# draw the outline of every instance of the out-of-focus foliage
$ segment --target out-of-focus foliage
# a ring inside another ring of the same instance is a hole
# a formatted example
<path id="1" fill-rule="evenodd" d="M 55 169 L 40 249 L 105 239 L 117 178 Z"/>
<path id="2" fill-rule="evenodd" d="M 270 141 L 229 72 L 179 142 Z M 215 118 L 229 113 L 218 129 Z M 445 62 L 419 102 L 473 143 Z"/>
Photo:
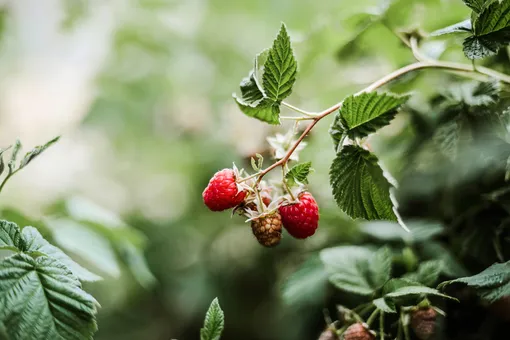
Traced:
<path id="1" fill-rule="evenodd" d="M 283 20 L 287 25 L 301 73 L 288 102 L 314 111 L 328 107 L 396 68 L 413 61 L 412 54 L 398 36 L 417 27 L 429 33 L 469 18 L 470 10 L 459 0 L 232 1 L 214 0 L 51 1 L 47 15 L 27 16 L 38 0 L 19 0 L 3 7 L 1 18 L 3 30 L 1 46 L 4 102 L 0 108 L 0 128 L 6 136 L 45 133 L 48 126 L 58 126 L 63 138 L 46 157 L 35 160 L 33 167 L 12 180 L 3 196 L 1 217 L 25 225 L 36 225 L 44 236 L 67 251 L 76 261 L 104 277 L 104 281 L 84 286 L 101 302 L 96 339 L 198 339 L 209 302 L 217 295 L 226 314 L 223 339 L 314 339 L 324 327 L 322 309 L 335 303 L 356 304 L 360 297 L 334 289 L 318 255 L 319 250 L 348 244 L 375 249 L 388 243 L 392 252 L 394 278 L 411 271 L 409 279 L 424 283 L 475 274 L 498 259 L 508 259 L 508 222 L 494 233 L 464 226 L 496 222 L 509 211 L 508 192 L 485 190 L 492 180 L 485 170 L 502 171 L 501 165 L 491 162 L 509 150 L 479 129 L 487 105 L 494 105 L 490 91 L 477 89 L 475 83 L 463 83 L 454 75 L 433 71 L 405 76 L 390 87 L 396 93 L 416 92 L 400 115 L 370 141 L 378 158 L 400 182 L 402 210 L 412 218 L 435 217 L 456 226 L 446 231 L 442 224 L 419 221 L 407 225 L 414 232 L 409 237 L 395 222 L 357 223 L 340 213 L 329 188 L 328 171 L 335 154 L 328 132 L 329 117 L 312 131 L 301 157 L 312 162 L 315 172 L 307 178 L 321 208 L 320 228 L 314 237 L 303 242 L 285 236 L 279 248 L 268 250 L 259 246 L 242 218 L 210 213 L 202 206 L 201 193 L 212 173 L 235 162 L 241 167 L 250 168 L 250 157 L 258 153 L 270 160 L 265 136 L 278 130 L 243 115 L 231 96 L 253 62 L 253 56 L 269 45 Z M 422 52 L 431 57 L 465 62 L 461 36 L 443 35 L 423 43 Z M 497 55 L 481 62 L 501 71 L 510 71 L 508 50 L 502 47 Z M 477 313 L 457 308 L 453 314 L 460 326 Z M 480 148 L 465 147 L 464 140 L 485 140 Z M 485 239 L 495 244 L 490 251 L 478 245 Z M 45 37 L 48 46 L 37 48 L 38 37 Z M 500 112 L 508 133 L 508 112 Z M 409 150 L 419 150 L 412 159 L 404 156 Z M 482 105 L 475 110 L 464 105 L 476 102 Z M 447 247 L 444 239 L 453 240 L 454 250 Z M 443 131 L 458 130 L 458 139 Z M 61 107 L 67 109 L 60 115 L 50 113 Z M 87 86 L 72 85 L 77 77 Z M 54 41 L 44 34 L 53 29 Z M 72 49 L 58 48 L 73 41 Z M 43 90 L 59 83 L 50 94 Z M 470 242 L 456 244 L 456 236 Z M 437 276 L 436 263 L 441 263 L 441 273 Z M 489 200 L 478 199 L 482 190 Z M 31 22 L 24 18 L 47 18 Z"/>

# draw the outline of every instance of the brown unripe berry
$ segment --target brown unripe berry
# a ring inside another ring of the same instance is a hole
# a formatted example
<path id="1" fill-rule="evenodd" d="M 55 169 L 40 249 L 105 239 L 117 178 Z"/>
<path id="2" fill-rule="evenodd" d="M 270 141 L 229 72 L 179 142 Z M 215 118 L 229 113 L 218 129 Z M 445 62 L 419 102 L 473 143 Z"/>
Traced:
<path id="1" fill-rule="evenodd" d="M 416 310 L 411 314 L 411 327 L 417 337 L 421 340 L 426 340 L 430 339 L 434 336 L 436 328 L 436 324 L 437 312 L 433 308 L 429 307 Z"/>
<path id="2" fill-rule="evenodd" d="M 253 233 L 257 239 L 260 244 L 266 247 L 272 247 L 278 245 L 281 239 L 282 235 L 282 226 L 281 217 L 278 212 L 274 212 L 273 214 L 259 217 L 251 222 L 251 226 Z"/>
<path id="3" fill-rule="evenodd" d="M 375 335 L 367 328 L 361 323 L 355 323 L 347 328 L 345 332 L 343 334 L 343 339 L 346 340 L 375 340 Z"/>

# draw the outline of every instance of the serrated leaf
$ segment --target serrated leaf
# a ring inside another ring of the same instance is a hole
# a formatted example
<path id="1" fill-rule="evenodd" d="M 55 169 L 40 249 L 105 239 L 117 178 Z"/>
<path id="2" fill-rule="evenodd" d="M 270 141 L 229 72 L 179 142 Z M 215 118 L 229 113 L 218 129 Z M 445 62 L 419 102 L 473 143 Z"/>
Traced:
<path id="1" fill-rule="evenodd" d="M 330 282 L 338 288 L 345 291 L 361 295 L 370 295 L 375 291 L 376 287 L 371 286 L 368 275 L 369 262 L 372 257 L 372 252 L 367 248 L 356 246 L 341 246 L 337 247 L 324 249 L 320 252 L 320 257 L 327 271 L 330 275 L 329 278 Z"/>
<path id="2" fill-rule="evenodd" d="M 19 169 L 23 168 L 48 148 L 55 143 L 60 139 L 60 136 L 58 136 L 41 146 L 37 146 L 25 155 L 20 164 Z"/>
<path id="3" fill-rule="evenodd" d="M 67 267 L 54 258 L 45 256 L 34 258 L 22 253 L 11 256 L 0 263 L 0 322 L 4 323 L 9 332 L 11 339 L 15 340 L 30 339 L 36 340 L 53 339 L 92 339 L 97 329 L 96 318 L 95 320 L 97 302 L 92 296 L 83 291 L 80 282 L 74 276 Z"/>
<path id="4" fill-rule="evenodd" d="M 440 293 L 437 289 L 431 288 L 424 286 L 408 286 L 404 287 L 398 289 L 393 292 L 389 293 L 384 296 L 387 299 L 404 298 L 412 296 L 421 295 L 430 295 L 437 296 L 450 299 L 456 299 L 445 294 Z"/>
<path id="5" fill-rule="evenodd" d="M 263 82 L 262 82 L 264 91 L 267 97 L 279 104 L 284 99 L 290 95 L 292 91 L 292 87 L 296 79 L 297 69 L 297 63 L 294 57 L 290 39 L 284 24 L 282 24 L 280 31 L 273 44 L 269 52 L 267 59 L 264 64 L 264 73 L 262 77 Z"/>
<path id="6" fill-rule="evenodd" d="M 482 59 L 496 54 L 501 46 L 501 42 L 495 41 L 483 36 L 470 36 L 464 40 L 463 45 L 463 50 L 467 58 L 474 60 L 477 59 Z"/>
<path id="7" fill-rule="evenodd" d="M 342 106 L 335 118 L 335 123 L 340 125 L 331 128 L 340 130 L 351 139 L 359 137 L 364 137 L 384 126 L 389 124 L 394 117 L 399 107 L 409 99 L 409 95 L 400 96 L 395 94 L 385 93 L 379 94 L 376 92 L 372 92 L 348 97 L 344 101 Z"/>
<path id="8" fill-rule="evenodd" d="M 473 31 L 472 30 L 471 18 L 466 20 L 462 21 L 444 28 L 435 31 L 431 33 L 430 32 L 430 36 L 439 36 L 452 33 L 461 32 L 465 33 Z"/>
<path id="9" fill-rule="evenodd" d="M 279 114 L 280 112 L 280 107 L 274 103 L 271 99 L 265 98 L 257 102 L 250 104 L 245 102 L 241 99 L 237 98 L 235 94 L 233 96 L 241 111 L 248 116 L 252 117 L 271 124 L 276 125 L 280 124 Z"/>
<path id="10" fill-rule="evenodd" d="M 204 322 L 204 326 L 200 332 L 200 340 L 219 340 L 224 327 L 224 315 L 217 298 L 215 298 L 212 302 L 206 314 Z"/>
<path id="11" fill-rule="evenodd" d="M 71 272 L 79 279 L 83 281 L 97 281 L 101 279 L 99 276 L 89 271 L 74 261 L 60 249 L 52 245 L 44 239 L 37 229 L 29 226 L 22 229 L 22 236 L 24 244 L 24 248 L 22 250 L 27 253 L 34 252 L 39 252 L 57 260 L 64 265 L 68 267 Z"/>
<path id="12" fill-rule="evenodd" d="M 10 160 L 8 163 L 9 175 L 13 173 L 16 167 L 16 163 L 17 157 L 21 148 L 21 144 L 20 140 L 17 139 L 13 147 L 13 151 L 12 151 Z"/>
<path id="13" fill-rule="evenodd" d="M 317 301 L 321 301 L 326 291 L 326 284 L 328 281 L 328 275 L 319 257 L 314 255 L 308 259 L 292 274 L 288 277 L 282 286 L 281 292 L 282 298 L 286 305 L 294 306 L 301 306 L 309 303 L 314 305 Z"/>
<path id="14" fill-rule="evenodd" d="M 426 286 L 431 286 L 435 284 L 438 279 L 440 274 L 442 271 L 442 260 L 430 260 L 420 264 L 417 271 L 413 273 L 410 273 L 404 276 L 404 278 L 420 283 Z"/>
<path id="15" fill-rule="evenodd" d="M 435 144 L 440 152 L 446 157 L 451 160 L 455 160 L 457 156 L 458 146 L 460 138 L 461 130 L 461 122 L 457 120 L 452 120 L 437 127 L 432 139 Z"/>
<path id="16" fill-rule="evenodd" d="M 463 0 L 464 3 L 476 13 L 477 13 L 481 12 L 484 7 L 485 3 L 490 1 L 492 0 Z"/>
<path id="17" fill-rule="evenodd" d="M 21 231 L 19 227 L 14 223 L 3 220 L 0 220 L 0 249 L 7 249 L 15 251 L 17 250 L 21 250 L 24 248 L 24 244 L 23 240 L 21 236 Z"/>
<path id="18" fill-rule="evenodd" d="M 478 295 L 484 300 L 491 303 L 503 297 L 510 295 L 510 261 L 503 263 L 495 263 L 480 273 L 472 276 L 460 278 L 442 283 L 437 287 L 440 288 L 453 283 L 463 283 L 475 289 Z"/>
<path id="19" fill-rule="evenodd" d="M 494 1 L 489 5 L 484 7 L 481 11 L 476 19 L 473 24 L 474 33 L 478 36 L 485 35 L 502 30 L 506 29 L 510 27 L 510 1 Z"/>
<path id="20" fill-rule="evenodd" d="M 240 86 L 241 94 L 244 101 L 248 103 L 253 103 L 261 100 L 264 96 L 263 92 L 262 92 L 257 84 L 254 71 L 251 71 L 249 76 L 241 80 Z"/>
<path id="21" fill-rule="evenodd" d="M 308 182 L 307 178 L 310 173 L 313 169 L 311 167 L 311 162 L 305 162 L 307 163 L 302 163 L 294 165 L 287 173 L 285 177 L 285 178 L 290 186 L 296 185 L 299 184 L 308 184 Z"/>
<path id="22" fill-rule="evenodd" d="M 392 255 L 391 251 L 389 247 L 383 246 L 374 254 L 369 262 L 369 277 L 372 287 L 378 288 L 383 286 L 391 277 L 392 261 Z"/>
<path id="23" fill-rule="evenodd" d="M 389 192 L 390 186 L 377 162 L 377 158 L 372 154 L 357 146 L 351 145 L 343 148 L 333 162 L 330 171 L 330 182 L 333 189 L 333 194 L 339 207 L 352 218 L 363 218 L 369 220 L 396 220 Z"/>
<path id="24" fill-rule="evenodd" d="M 383 298 L 379 298 L 372 301 L 375 306 L 382 311 L 386 313 L 396 313 L 397 311 L 394 303 L 390 300 L 386 300 Z"/>

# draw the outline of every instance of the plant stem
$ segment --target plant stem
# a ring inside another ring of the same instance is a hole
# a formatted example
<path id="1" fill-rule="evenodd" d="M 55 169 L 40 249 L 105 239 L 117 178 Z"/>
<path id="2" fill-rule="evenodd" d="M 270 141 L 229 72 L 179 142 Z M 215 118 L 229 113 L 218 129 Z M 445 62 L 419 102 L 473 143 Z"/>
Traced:
<path id="1" fill-rule="evenodd" d="M 417 70 L 426 69 L 441 69 L 458 72 L 469 75 L 476 74 L 482 74 L 510 84 L 510 76 L 484 67 L 478 67 L 475 71 L 471 65 L 433 60 L 421 61 L 410 64 L 390 73 L 371 84 L 364 89 L 355 94 L 356 95 L 367 92 L 371 92 L 406 74 Z M 341 108 L 343 104 L 343 100 L 317 114 L 312 114 L 308 112 L 298 109 L 301 113 L 312 116 L 312 121 L 299 137 L 292 147 L 288 151 L 284 157 L 267 168 L 261 171 L 257 183 L 259 183 L 266 174 L 278 166 L 285 165 L 288 161 L 292 154 L 307 135 L 320 120 Z M 295 109 L 292 105 L 282 102 L 285 106 Z M 416 41 L 413 45 L 417 46 Z M 412 38 L 411 42 L 415 39 Z"/>
<path id="2" fill-rule="evenodd" d="M 380 309 L 376 308 L 372 313 L 367 320 L 366 324 L 367 323 L 370 327 L 372 323 L 381 311 Z"/>
<path id="3" fill-rule="evenodd" d="M 381 311 L 379 319 L 379 328 L 380 340 L 384 340 L 384 313 L 385 312 Z"/>
<path id="4" fill-rule="evenodd" d="M 312 120 L 315 118 L 313 117 L 303 117 L 285 116 L 280 116 L 280 119 L 283 120 L 293 120 L 297 121 L 308 120 Z"/>
<path id="5" fill-rule="evenodd" d="M 295 202 L 295 198 L 292 192 L 289 187 L 287 182 L 285 178 L 286 174 L 285 171 L 286 165 L 284 164 L 283 163 L 281 167 L 282 169 L 282 182 L 286 191 L 287 191 L 290 196 L 293 202 L 294 200 Z"/>
<path id="6" fill-rule="evenodd" d="M 318 115 L 315 113 L 309 112 L 296 107 L 286 102 L 282 101 L 281 104 L 296 112 L 297 112 L 309 117 L 315 117 Z"/>

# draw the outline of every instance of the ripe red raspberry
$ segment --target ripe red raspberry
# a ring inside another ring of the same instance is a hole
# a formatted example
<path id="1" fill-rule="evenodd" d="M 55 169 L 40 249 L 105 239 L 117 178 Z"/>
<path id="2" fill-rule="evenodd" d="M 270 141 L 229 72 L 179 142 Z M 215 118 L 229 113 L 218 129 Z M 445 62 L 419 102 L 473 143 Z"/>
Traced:
<path id="1" fill-rule="evenodd" d="M 217 172 L 211 179 L 208 185 L 205 189 L 202 194 L 205 205 L 212 211 L 220 211 L 232 208 L 242 203 L 246 195 L 244 191 L 239 192 L 236 183 L 235 172 L 231 169 L 224 169 Z"/>
<path id="2" fill-rule="evenodd" d="M 304 239 L 314 234 L 318 226 L 319 215 L 318 206 L 315 200 L 311 194 L 307 192 L 302 192 L 298 197 L 299 203 L 286 205 L 282 205 L 279 209 L 282 219 L 283 225 L 289 233 L 292 236 L 299 239 Z"/>
<path id="3" fill-rule="evenodd" d="M 270 215 L 260 217 L 252 221 L 251 224 L 252 231 L 254 235 L 257 239 L 260 244 L 267 247 L 272 247 L 278 245 L 281 239 L 282 223 L 280 214 L 277 212 L 275 212 Z"/>
<path id="4" fill-rule="evenodd" d="M 434 336 L 436 327 L 436 322 L 437 312 L 433 308 L 429 307 L 416 310 L 411 314 L 411 327 L 419 340 L 426 340 L 430 339 Z"/>
<path id="5" fill-rule="evenodd" d="M 348 327 L 344 333 L 343 334 L 343 339 L 346 340 L 375 340 L 375 335 L 367 328 L 361 323 L 355 323 Z"/>

